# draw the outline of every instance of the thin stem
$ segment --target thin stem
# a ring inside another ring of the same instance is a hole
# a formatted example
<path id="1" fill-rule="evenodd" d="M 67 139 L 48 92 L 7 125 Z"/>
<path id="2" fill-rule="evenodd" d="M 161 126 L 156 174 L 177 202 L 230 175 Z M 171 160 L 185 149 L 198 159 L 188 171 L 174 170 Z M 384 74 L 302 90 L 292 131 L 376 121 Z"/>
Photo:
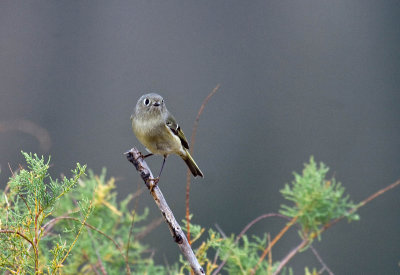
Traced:
<path id="1" fill-rule="evenodd" d="M 287 230 L 293 226 L 297 220 L 298 216 L 296 216 L 283 228 L 273 240 L 267 247 L 264 251 L 258 262 L 251 272 L 251 274 L 255 274 L 256 270 L 257 272 L 258 267 L 264 259 L 269 252 L 270 252 L 272 248 L 276 243 L 276 242 L 280 240 L 283 235 L 287 232 Z"/>
<path id="2" fill-rule="evenodd" d="M 273 275 L 277 275 L 288 262 L 303 248 L 309 243 L 309 241 L 308 239 L 304 239 L 301 243 L 286 256 L 280 263 L 278 267 L 273 274 Z"/>
<path id="3" fill-rule="evenodd" d="M 269 254 L 268 252 L 268 265 L 267 274 L 269 275 L 271 274 L 272 266 L 272 250 Z M 271 242 L 271 236 L 269 232 L 267 235 L 268 244 L 272 243 Z"/>
<path id="4" fill-rule="evenodd" d="M 92 207 L 92 203 L 91 202 L 87 211 L 87 213 L 83 221 L 81 221 L 81 227 L 80 227 L 78 232 L 74 240 L 70 246 L 67 252 L 64 256 L 62 260 L 59 262 L 58 267 L 61 267 L 63 262 L 64 262 L 70 253 L 75 244 L 78 239 L 78 238 L 80 235 L 82 230 L 85 225 L 87 218 L 89 217 L 90 211 Z M 53 275 L 56 271 L 56 268 L 53 272 Z"/>
<path id="5" fill-rule="evenodd" d="M 313 253 L 322 266 L 321 272 L 320 270 L 319 273 L 320 274 L 325 270 L 327 271 L 329 275 L 334 275 L 333 273 L 325 263 L 322 259 L 317 250 L 311 245 L 310 246 L 310 247 Z"/>
<path id="6" fill-rule="evenodd" d="M 236 243 L 250 228 L 260 221 L 267 218 L 274 217 L 279 217 L 290 221 L 291 220 L 290 217 L 277 213 L 269 213 L 261 215 L 253 220 L 248 224 L 245 227 L 239 234 L 236 239 Z"/>
<path id="7" fill-rule="evenodd" d="M 356 206 L 348 211 L 347 215 L 344 215 L 324 225 L 318 233 L 319 234 L 323 232 L 344 218 L 348 215 L 353 213 L 359 209 L 359 208 L 364 206 L 371 201 L 378 197 L 382 195 L 386 192 L 400 185 L 400 179 L 397 180 L 397 181 L 379 190 L 368 197 L 362 201 Z"/>
<path id="8" fill-rule="evenodd" d="M 209 94 L 204 100 L 199 110 L 195 120 L 192 132 L 190 144 L 190 153 L 193 154 L 193 147 L 194 149 L 196 135 L 199 121 L 201 115 L 205 107 L 209 100 L 218 90 L 221 84 L 217 84 L 216 86 Z M 187 237 L 189 244 L 191 244 L 190 233 L 190 210 L 189 205 L 191 177 L 191 173 L 189 169 L 187 171 L 187 177 L 186 182 L 187 180 L 186 191 L 186 221 L 187 233 Z"/>
<path id="9" fill-rule="evenodd" d="M 138 206 L 138 198 L 137 200 L 136 198 L 135 203 L 132 216 L 132 220 L 129 232 L 127 244 L 126 253 L 126 259 L 129 260 L 129 254 L 130 242 L 133 231 L 134 225 L 135 220 L 136 210 Z M 138 191 L 135 192 L 137 192 L 141 190 L 141 187 L 138 181 Z"/>
<path id="10" fill-rule="evenodd" d="M 122 249 L 118 243 L 111 237 L 102 231 L 91 225 L 86 222 L 82 223 L 87 227 L 97 232 L 105 237 L 111 241 L 112 241 L 115 246 L 118 250 L 125 261 L 126 267 L 128 274 L 131 274 L 130 267 L 129 269 L 129 264 Z M 71 220 L 79 222 L 81 222 L 82 221 L 78 219 L 73 217 L 67 216 L 61 216 L 51 220 L 44 225 L 42 229 L 44 230 L 50 225 L 61 220 Z M 45 233 L 47 232 L 46 230 Z"/>

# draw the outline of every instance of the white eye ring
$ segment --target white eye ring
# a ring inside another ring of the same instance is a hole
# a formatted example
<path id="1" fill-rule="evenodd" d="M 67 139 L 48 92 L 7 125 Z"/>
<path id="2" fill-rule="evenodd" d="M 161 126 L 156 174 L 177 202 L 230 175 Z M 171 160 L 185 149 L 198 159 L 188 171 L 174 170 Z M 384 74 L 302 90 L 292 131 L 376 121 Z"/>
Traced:
<path id="1" fill-rule="evenodd" d="M 144 101 L 143 101 L 146 106 L 148 106 L 150 104 L 150 100 L 147 98 L 145 98 Z"/>

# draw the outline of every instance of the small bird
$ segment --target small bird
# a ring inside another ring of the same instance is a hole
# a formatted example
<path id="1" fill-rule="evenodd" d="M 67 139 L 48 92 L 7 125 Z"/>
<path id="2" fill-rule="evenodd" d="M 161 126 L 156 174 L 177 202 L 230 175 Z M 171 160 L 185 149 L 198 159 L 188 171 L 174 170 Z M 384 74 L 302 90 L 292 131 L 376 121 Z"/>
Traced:
<path id="1" fill-rule="evenodd" d="M 131 119 L 133 131 L 137 138 L 146 148 L 151 154 L 144 156 L 146 157 L 154 154 L 158 154 L 164 157 L 161 169 L 158 178 L 159 178 L 163 169 L 166 159 L 169 154 L 177 154 L 184 160 L 194 177 L 198 176 L 203 177 L 203 173 L 199 168 L 192 157 L 189 152 L 189 145 L 183 132 L 173 116 L 166 108 L 163 98 L 159 95 L 155 93 L 149 93 L 140 97 L 131 116 Z"/>

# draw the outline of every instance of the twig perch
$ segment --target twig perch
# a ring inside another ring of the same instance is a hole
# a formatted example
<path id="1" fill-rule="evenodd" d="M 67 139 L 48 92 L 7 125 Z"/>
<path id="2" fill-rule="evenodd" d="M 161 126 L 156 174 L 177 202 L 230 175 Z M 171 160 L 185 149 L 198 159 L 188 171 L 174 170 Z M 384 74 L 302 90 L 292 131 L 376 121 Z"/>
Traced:
<path id="1" fill-rule="evenodd" d="M 126 157 L 135 167 L 152 195 L 155 202 L 160 210 L 163 217 L 168 226 L 169 229 L 174 240 L 178 245 L 181 251 L 190 265 L 195 275 L 196 274 L 205 274 L 204 269 L 200 265 L 193 251 L 190 246 L 186 237 L 181 228 L 176 220 L 163 195 L 161 191 L 158 186 L 154 184 L 154 181 L 150 180 L 154 178 L 152 173 L 146 162 L 144 160 L 141 153 L 135 148 L 133 148 L 125 153 Z"/>

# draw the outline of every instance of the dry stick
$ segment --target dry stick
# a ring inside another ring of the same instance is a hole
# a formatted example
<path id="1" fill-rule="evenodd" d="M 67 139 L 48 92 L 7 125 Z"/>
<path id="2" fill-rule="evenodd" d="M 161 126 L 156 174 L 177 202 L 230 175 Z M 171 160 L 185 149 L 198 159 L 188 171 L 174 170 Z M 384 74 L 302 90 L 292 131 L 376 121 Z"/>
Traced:
<path id="1" fill-rule="evenodd" d="M 193 154 L 193 150 L 195 143 L 195 139 L 199 120 L 202 113 L 205 107 L 209 100 L 218 90 L 221 84 L 217 84 L 216 86 L 209 94 L 204 100 L 199 110 L 195 120 L 192 132 L 190 144 L 190 154 L 194 155 Z M 190 219 L 189 198 L 190 191 L 191 177 L 191 173 L 189 169 L 187 171 L 187 175 L 186 196 L 186 219 L 187 233 L 187 237 L 189 244 L 191 244 L 190 233 Z"/>
<path id="2" fill-rule="evenodd" d="M 320 274 L 325 270 L 327 271 L 329 275 L 334 275 L 333 273 L 325 263 L 322 259 L 318 252 L 317 251 L 313 246 L 314 245 L 310 245 L 310 247 L 314 255 L 320 263 L 322 265 L 322 269 L 317 273 Z"/>
<path id="3" fill-rule="evenodd" d="M 247 225 L 246 226 L 239 234 L 236 239 L 236 243 L 235 241 L 236 244 L 240 238 L 256 223 L 263 219 L 269 218 L 272 217 L 278 217 L 286 219 L 290 221 L 291 220 L 290 217 L 277 213 L 267 213 L 269 214 L 265 214 L 261 215 L 253 220 Z"/>
<path id="4" fill-rule="evenodd" d="M 128 159 L 135 167 L 140 174 L 151 194 L 154 200 L 161 212 L 174 240 L 178 245 L 181 251 L 190 265 L 192 269 L 195 274 L 205 274 L 204 269 L 200 265 L 195 255 L 188 242 L 186 237 L 181 228 L 176 220 L 163 195 L 160 189 L 154 182 L 154 178 L 152 173 L 146 162 L 144 160 L 142 155 L 136 148 L 132 148 L 132 149 L 125 153 Z"/>
<path id="5" fill-rule="evenodd" d="M 304 239 L 301 243 L 286 256 L 280 263 L 277 269 L 273 274 L 273 275 L 277 275 L 282 269 L 289 261 L 292 258 L 303 248 L 309 243 L 309 241 L 308 239 Z"/>
<path id="6" fill-rule="evenodd" d="M 313 239 L 326 230 L 344 218 L 345 218 L 345 215 L 342 216 L 328 223 L 321 228 L 318 233 L 310 234 L 312 235 L 308 238 L 303 240 L 301 244 L 289 253 L 280 263 L 277 269 L 274 273 L 274 275 L 279 273 L 286 264 L 304 247 Z M 360 207 L 364 206 L 371 201 L 379 196 L 392 189 L 400 185 L 400 179 L 386 187 L 379 190 L 367 198 L 362 201 L 356 206 L 347 212 L 350 214 L 353 213 L 359 209 Z"/>

